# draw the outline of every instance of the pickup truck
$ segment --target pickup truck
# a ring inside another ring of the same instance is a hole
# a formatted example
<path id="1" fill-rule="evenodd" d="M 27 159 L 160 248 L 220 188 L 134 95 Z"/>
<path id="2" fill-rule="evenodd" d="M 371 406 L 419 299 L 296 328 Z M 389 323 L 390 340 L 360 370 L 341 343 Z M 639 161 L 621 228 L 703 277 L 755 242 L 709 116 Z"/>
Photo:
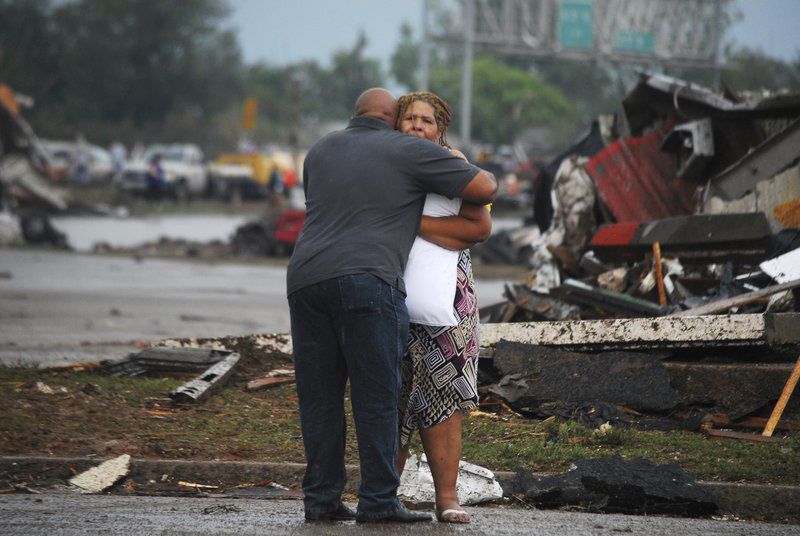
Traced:
<path id="1" fill-rule="evenodd" d="M 199 197 L 206 194 L 208 185 L 207 171 L 203 163 L 203 153 L 195 144 L 159 144 L 148 147 L 140 157 L 126 164 L 123 172 L 122 187 L 124 191 L 136 194 L 145 194 L 147 190 L 147 172 L 153 158 L 157 155 L 161 155 L 161 165 L 164 171 L 167 192 L 175 201 L 185 201 L 193 197 Z"/>

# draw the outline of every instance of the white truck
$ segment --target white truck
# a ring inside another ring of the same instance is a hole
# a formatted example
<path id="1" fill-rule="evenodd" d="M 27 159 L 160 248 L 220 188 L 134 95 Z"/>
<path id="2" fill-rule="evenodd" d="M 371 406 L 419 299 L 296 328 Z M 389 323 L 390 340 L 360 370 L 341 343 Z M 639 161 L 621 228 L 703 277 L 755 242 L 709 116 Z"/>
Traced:
<path id="1" fill-rule="evenodd" d="M 156 155 L 161 155 L 161 166 L 164 172 L 165 185 L 167 194 L 177 201 L 185 201 L 193 197 L 198 197 L 206 194 L 208 182 L 207 171 L 203 163 L 203 152 L 194 144 L 157 144 L 147 148 L 140 157 L 127 163 L 124 169 L 122 180 L 122 187 L 124 191 L 136 194 L 145 194 L 148 188 L 147 177 L 148 169 Z"/>

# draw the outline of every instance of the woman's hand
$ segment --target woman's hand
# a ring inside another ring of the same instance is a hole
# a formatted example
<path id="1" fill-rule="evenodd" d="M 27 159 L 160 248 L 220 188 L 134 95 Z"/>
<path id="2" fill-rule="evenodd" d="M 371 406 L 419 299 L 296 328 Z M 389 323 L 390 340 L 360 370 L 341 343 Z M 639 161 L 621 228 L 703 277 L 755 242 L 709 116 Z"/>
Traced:
<path id="1" fill-rule="evenodd" d="M 420 224 L 419 235 L 425 239 L 447 249 L 458 250 L 467 249 L 487 239 L 491 235 L 492 223 L 488 208 L 482 205 L 478 205 L 463 201 L 458 216 L 435 217 L 423 216 Z"/>

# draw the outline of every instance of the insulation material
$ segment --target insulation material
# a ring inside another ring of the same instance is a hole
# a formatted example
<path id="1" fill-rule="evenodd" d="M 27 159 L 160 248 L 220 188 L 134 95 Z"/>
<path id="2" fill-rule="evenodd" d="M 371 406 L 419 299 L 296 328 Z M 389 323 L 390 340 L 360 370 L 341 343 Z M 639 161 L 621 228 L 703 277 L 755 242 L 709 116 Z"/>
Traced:
<path id="1" fill-rule="evenodd" d="M 504 491 L 494 477 L 494 473 L 487 469 L 461 460 L 459 464 L 459 469 L 456 489 L 460 505 L 471 505 L 501 499 Z M 419 502 L 435 502 L 435 494 L 432 474 L 424 453 L 420 458 L 413 454 L 407 458 L 397 495 L 402 496 L 409 500 Z"/>

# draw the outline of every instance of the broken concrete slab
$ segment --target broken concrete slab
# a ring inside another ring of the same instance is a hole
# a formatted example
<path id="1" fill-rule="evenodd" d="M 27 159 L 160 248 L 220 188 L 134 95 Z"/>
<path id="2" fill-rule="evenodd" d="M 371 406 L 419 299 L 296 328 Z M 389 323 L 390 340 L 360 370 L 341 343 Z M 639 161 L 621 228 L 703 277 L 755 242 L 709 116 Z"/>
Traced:
<path id="1" fill-rule="evenodd" d="M 626 460 L 618 456 L 577 461 L 573 469 L 561 475 L 537 478 L 522 470 L 517 473 L 517 483 L 525 487 L 525 499 L 540 507 L 553 508 L 565 506 L 577 506 L 595 511 L 646 514 L 664 514 L 694 516 L 712 515 L 718 508 L 716 498 L 710 490 L 696 482 L 676 464 L 657 465 L 642 458 Z"/>
<path id="2" fill-rule="evenodd" d="M 547 346 L 557 346 L 573 350 L 636 349 L 655 348 L 659 349 L 748 346 L 764 346 L 775 347 L 800 344 L 800 313 L 784 313 L 775 315 L 747 314 L 723 316 L 693 316 L 565 321 L 534 322 L 481 325 L 481 347 L 493 347 L 502 340 Z"/>
<path id="3" fill-rule="evenodd" d="M 665 411 L 676 407 L 680 399 L 677 392 L 672 388 L 666 371 L 658 358 L 651 355 L 628 352 L 582 353 L 502 341 L 495 350 L 495 367 L 506 375 L 494 386 L 489 389 L 491 393 L 501 398 L 513 408 L 534 414 L 541 405 L 554 402 L 570 407 L 590 402 L 617 404 L 641 411 Z"/>
<path id="4" fill-rule="evenodd" d="M 78 488 L 84 493 L 98 493 L 109 488 L 121 479 L 127 475 L 130 469 L 131 456 L 126 453 L 120 456 L 104 462 L 97 466 L 77 475 L 69 480 L 70 484 Z"/>

